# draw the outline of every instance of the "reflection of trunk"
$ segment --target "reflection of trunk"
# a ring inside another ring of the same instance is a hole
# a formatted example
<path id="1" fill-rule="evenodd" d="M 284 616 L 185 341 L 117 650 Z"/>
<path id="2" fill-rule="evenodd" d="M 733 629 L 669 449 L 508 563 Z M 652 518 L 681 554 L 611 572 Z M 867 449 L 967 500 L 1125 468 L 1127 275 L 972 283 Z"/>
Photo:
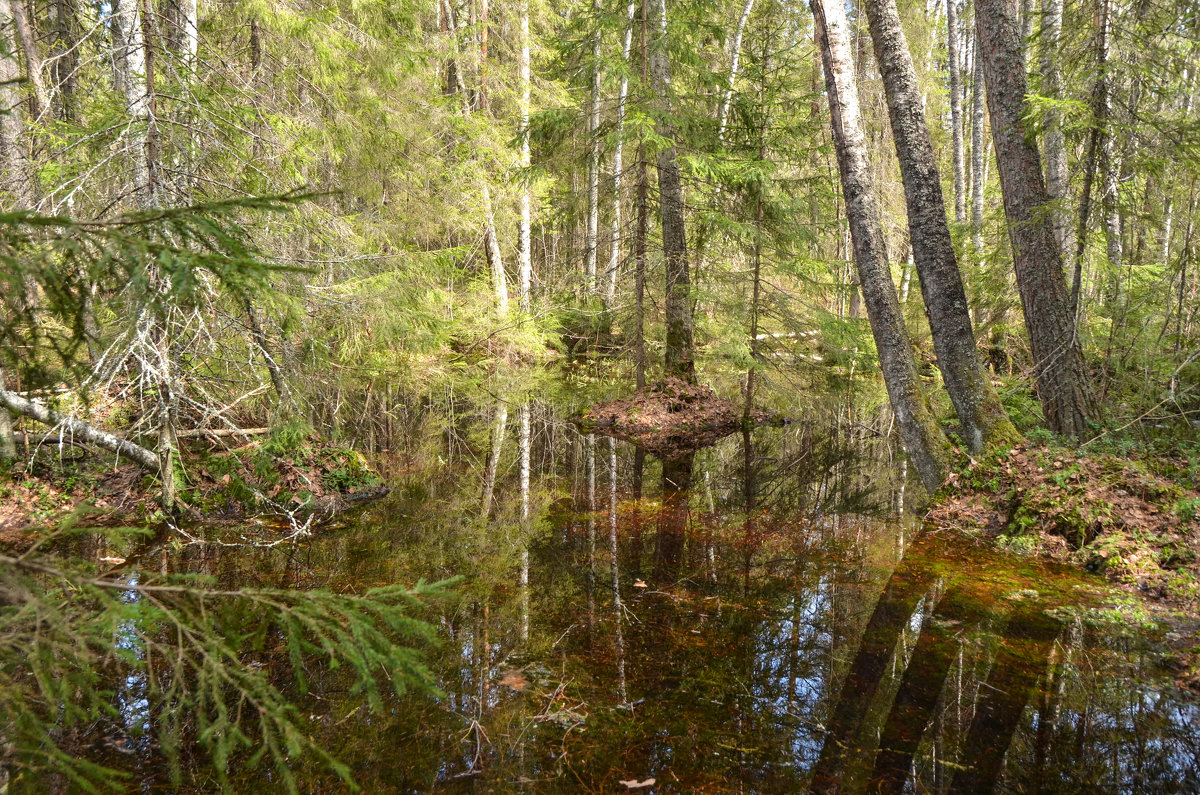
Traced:
<path id="1" fill-rule="evenodd" d="M 930 620 L 924 622 L 891 710 L 880 736 L 880 748 L 868 790 L 873 793 L 902 793 L 907 782 L 913 756 L 928 725 L 958 649 L 958 637 L 963 624 L 976 620 L 978 616 L 970 594 L 964 594 L 960 586 L 955 586 L 940 601 Z"/>
<path id="2" fill-rule="evenodd" d="M 836 792 L 848 757 L 846 752 L 854 748 L 877 690 L 887 671 L 899 638 L 910 619 L 929 582 L 928 572 L 913 570 L 902 560 L 886 585 L 865 628 L 860 645 L 841 688 L 840 695 L 826 722 L 826 735 L 819 759 L 814 769 L 810 789 L 815 792 Z"/>
<path id="3" fill-rule="evenodd" d="M 951 793 L 977 793 L 993 791 L 1003 766 L 1004 759 L 1031 693 L 1045 670 L 1049 651 L 1059 631 L 1059 622 L 1048 616 L 1043 606 L 1029 600 L 1022 600 L 1009 622 L 1007 630 L 985 682 L 979 691 L 973 720 L 959 757 L 963 765 L 953 778 L 950 788 Z"/>
<path id="4" fill-rule="evenodd" d="M 521 518 L 522 540 L 519 582 L 521 613 L 521 627 L 520 632 L 522 641 L 527 641 L 529 637 L 530 612 L 529 569 L 530 489 L 531 437 L 530 406 L 526 402 L 520 409 L 519 450 L 519 473 L 521 504 Z"/>
<path id="5" fill-rule="evenodd" d="M 618 518 L 617 513 L 617 457 L 615 440 L 611 436 L 608 440 L 609 450 L 609 546 L 611 567 L 617 654 L 618 678 L 618 696 L 622 705 L 628 702 L 626 679 L 625 645 L 623 630 L 623 609 L 620 588 L 617 535 Z"/>
<path id="6" fill-rule="evenodd" d="M 661 584 L 674 583 L 678 578 L 686 539 L 689 516 L 689 498 L 694 459 L 694 453 L 689 452 L 677 458 L 663 461 L 662 492 L 662 504 L 656 539 L 654 567 L 654 580 Z"/>
<path id="7" fill-rule="evenodd" d="M 1071 315 L 1060 250 L 1056 244 L 1050 217 L 1043 211 L 1048 201 L 1038 152 L 1028 131 L 1025 115 L 1026 80 L 1021 65 L 1021 50 L 1013 0 L 977 0 L 977 25 L 982 67 L 987 85 L 987 98 L 1017 281 L 1032 349 L 1037 387 L 1048 426 L 1054 432 L 1078 438 L 1087 432 L 1088 419 L 1094 410 L 1075 321 Z"/>
<path id="8" fill-rule="evenodd" d="M 665 367 L 667 374 L 679 377 L 690 383 L 695 383 L 692 308 L 684 216 L 684 199 L 676 146 L 672 144 L 661 148 L 658 155 L 658 166 L 665 279 Z M 668 119 L 671 109 L 671 83 L 666 0 L 659 0 L 659 40 L 652 49 L 650 64 L 653 87 L 659 101 L 658 134 L 667 139 L 673 138 L 674 130 Z"/>
<path id="9" fill-rule="evenodd" d="M 482 501 L 482 515 L 485 522 L 490 514 L 493 498 L 494 488 L 501 456 L 507 421 L 507 406 L 503 403 L 497 403 L 493 417 L 493 424 L 489 459 L 485 470 Z"/>
<path id="10" fill-rule="evenodd" d="M 867 0 L 865 6 L 874 48 L 883 78 L 894 141 L 903 179 L 913 254 L 940 370 L 963 430 L 963 436 L 971 453 L 979 453 L 985 446 L 1008 442 L 1018 437 L 986 375 L 976 346 L 964 288 L 946 218 L 940 180 L 924 114 L 917 77 L 906 42 L 895 0 Z"/>
<path id="11" fill-rule="evenodd" d="M 825 0 L 814 0 L 812 7 L 824 64 L 834 140 L 860 280 L 886 386 L 904 445 L 927 489 L 934 490 L 943 482 L 948 466 L 949 445 L 930 411 L 921 390 L 912 349 L 888 265 L 875 190 L 872 180 L 860 118 L 854 66 L 850 51 L 849 27 L 842 4 Z"/>
<path id="12" fill-rule="evenodd" d="M 595 628 L 595 513 L 596 505 L 595 501 L 596 485 L 595 434 L 588 434 L 585 438 L 586 511 L 587 516 L 586 520 L 588 551 L 587 589 L 588 603 L 589 629 Z"/>

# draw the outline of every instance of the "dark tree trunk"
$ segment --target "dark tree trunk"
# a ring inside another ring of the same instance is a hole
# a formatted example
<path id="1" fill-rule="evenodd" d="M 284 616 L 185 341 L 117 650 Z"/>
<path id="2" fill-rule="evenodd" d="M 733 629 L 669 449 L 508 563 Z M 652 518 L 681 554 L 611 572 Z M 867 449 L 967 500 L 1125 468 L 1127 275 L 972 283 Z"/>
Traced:
<path id="1" fill-rule="evenodd" d="M 690 293 L 690 269 L 687 255 L 683 192 L 676 146 L 665 146 L 659 151 L 657 163 L 660 195 L 660 208 L 665 266 L 665 369 L 667 374 L 679 377 L 688 382 L 695 382 L 692 305 Z M 660 102 L 658 133 L 668 139 L 675 135 L 666 119 L 669 113 L 671 76 L 667 40 L 667 20 L 665 0 L 659 0 L 660 38 L 650 55 L 650 70 L 655 92 Z"/>
<path id="2" fill-rule="evenodd" d="M 887 389 L 903 443 L 926 488 L 934 491 L 944 480 L 949 464 L 949 444 L 928 408 L 918 378 L 913 351 L 888 264 L 875 189 L 873 185 L 861 123 L 848 25 L 843 4 L 826 0 L 813 0 L 812 7 L 824 65 L 833 136 L 861 288 Z"/>
<path id="3" fill-rule="evenodd" d="M 1060 250 L 1055 239 L 1051 215 L 1045 212 L 1048 199 L 1039 155 L 1024 118 L 1026 83 L 1015 0 L 978 0 L 976 12 L 980 53 L 1008 227 L 1014 255 L 1014 266 L 1034 361 L 1036 382 L 1047 423 L 1051 431 L 1080 439 L 1086 433 L 1093 406 L 1082 353 L 1070 307 Z"/>
<path id="4" fill-rule="evenodd" d="M 926 123 L 917 77 L 901 24 L 895 0 L 868 0 L 864 3 L 877 61 L 883 77 L 891 126 L 904 186 L 912 249 L 940 370 L 963 430 L 963 437 L 970 451 L 978 454 L 985 446 L 1015 441 L 1017 435 L 989 381 L 977 350 L 969 314 L 969 308 L 946 217 L 940 179 Z"/>

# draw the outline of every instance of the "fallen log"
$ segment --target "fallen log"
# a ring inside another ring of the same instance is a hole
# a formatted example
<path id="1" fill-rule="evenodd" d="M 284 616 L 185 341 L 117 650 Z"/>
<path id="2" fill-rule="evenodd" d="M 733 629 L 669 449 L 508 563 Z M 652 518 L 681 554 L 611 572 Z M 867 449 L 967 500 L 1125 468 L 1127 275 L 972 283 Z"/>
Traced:
<path id="1" fill-rule="evenodd" d="M 15 414 L 33 419 L 47 425 L 63 427 L 65 435 L 70 435 L 82 442 L 89 443 L 126 457 L 143 467 L 156 473 L 159 469 L 159 458 L 157 454 L 134 443 L 97 428 L 87 423 L 54 410 L 36 402 L 28 400 L 13 392 L 0 389 L 0 404 Z"/>

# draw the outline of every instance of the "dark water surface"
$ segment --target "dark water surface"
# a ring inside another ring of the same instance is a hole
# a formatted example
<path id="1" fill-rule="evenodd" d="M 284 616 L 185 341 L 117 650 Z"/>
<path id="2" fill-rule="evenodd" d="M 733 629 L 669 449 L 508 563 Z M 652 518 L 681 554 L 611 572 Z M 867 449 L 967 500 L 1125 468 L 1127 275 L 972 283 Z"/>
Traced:
<path id="1" fill-rule="evenodd" d="M 394 699 L 385 714 L 368 714 L 337 670 L 309 670 L 311 695 L 301 701 L 315 737 L 347 764 L 364 791 L 713 792 L 1194 792 L 1200 790 L 1200 711 L 1156 663 L 1154 630 L 1142 623 L 1137 605 L 1083 574 L 995 551 L 990 542 L 965 538 L 950 528 L 923 528 L 908 510 L 913 488 L 896 453 L 862 429 L 802 425 L 764 429 L 664 463 L 604 437 L 582 437 L 545 407 L 499 404 L 417 421 L 396 462 L 395 491 L 298 546 L 250 551 L 193 545 L 172 557 L 171 568 L 215 575 L 224 582 L 352 589 L 463 574 L 455 599 L 428 611 L 444 641 L 429 657 L 445 694 Z M 341 785 L 314 760 L 297 759 L 296 770 L 303 791 L 341 791 Z M 241 791 L 273 791 L 280 785 L 267 773 L 234 781 Z"/>

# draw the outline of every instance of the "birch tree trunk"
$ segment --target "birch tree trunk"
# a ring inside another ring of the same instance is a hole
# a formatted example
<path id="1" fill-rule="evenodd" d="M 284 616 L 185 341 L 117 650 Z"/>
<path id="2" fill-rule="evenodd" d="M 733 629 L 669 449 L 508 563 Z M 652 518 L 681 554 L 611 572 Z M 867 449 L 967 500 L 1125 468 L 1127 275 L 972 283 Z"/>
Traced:
<path id="1" fill-rule="evenodd" d="M 1069 177 L 1065 138 L 1062 128 L 1062 112 L 1052 107 L 1046 114 L 1045 123 L 1044 146 L 1046 157 L 1046 171 L 1047 193 L 1054 203 L 1053 220 L 1055 235 L 1064 263 L 1069 262 L 1073 243 L 1070 214 L 1067 204 L 1069 196 Z M 1042 93 L 1051 100 L 1061 100 L 1063 87 L 1058 52 L 1060 44 L 1064 0 L 1043 0 L 1043 17 L 1039 40 L 1040 48 L 1040 66 L 1042 74 Z"/>
<path id="2" fill-rule="evenodd" d="M 28 400 L 13 392 L 0 388 L 0 405 L 7 411 L 30 418 L 47 425 L 62 427 L 65 433 L 83 442 L 92 444 L 123 456 L 153 472 L 159 471 L 160 465 L 159 458 L 154 452 L 74 418 L 49 408 L 37 402 Z"/>
<path id="3" fill-rule="evenodd" d="M 485 220 L 484 239 L 486 258 L 490 269 L 495 296 L 497 312 L 502 317 L 508 314 L 508 293 L 506 273 L 504 269 L 501 251 L 496 231 L 494 210 L 489 186 L 485 180 L 481 186 Z"/>
<path id="4" fill-rule="evenodd" d="M 984 94 L 985 90 L 984 79 L 980 63 L 979 39 L 976 35 L 974 44 L 971 152 L 971 179 L 972 213 L 971 222 L 972 244 L 978 265 L 982 265 L 984 256 L 983 227 L 984 173 L 986 157 L 984 138 Z"/>
<path id="5" fill-rule="evenodd" d="M 871 179 L 865 137 L 862 130 L 848 22 L 840 0 L 813 0 L 811 5 L 824 68 L 834 142 L 860 282 L 887 389 L 902 441 L 926 488 L 932 492 L 944 481 L 949 465 L 949 443 L 935 421 L 922 394 L 911 344 L 888 266 L 875 188 Z"/>
<path id="6" fill-rule="evenodd" d="M 605 307 L 611 309 L 614 304 L 621 245 L 623 157 L 623 138 L 628 88 L 628 73 L 623 70 L 620 81 L 616 113 L 615 132 L 616 138 L 613 156 L 613 188 L 610 251 L 609 263 L 606 278 Z M 635 1 L 628 3 L 623 45 L 623 65 L 627 70 L 631 64 L 632 38 L 634 22 L 637 5 Z"/>
<path id="7" fill-rule="evenodd" d="M 739 73 L 741 44 L 746 26 L 752 11 L 755 0 L 745 0 L 730 47 L 730 68 L 729 75 L 719 111 L 719 121 L 718 140 L 723 141 L 734 91 L 735 83 Z"/>
<path id="8" fill-rule="evenodd" d="M 521 93 L 519 112 L 521 147 L 518 164 L 521 171 L 522 186 L 519 201 L 518 238 L 518 299 L 521 310 L 528 313 L 531 309 L 532 265 L 531 237 L 532 201 L 529 170 L 531 165 L 529 126 L 531 102 L 531 86 L 530 63 L 531 54 L 530 35 L 530 17 L 529 0 L 522 0 L 520 28 L 520 58 L 518 68 Z"/>
<path id="9" fill-rule="evenodd" d="M 959 30 L 957 6 L 958 0 L 946 0 L 947 12 L 948 65 L 951 115 L 951 130 L 954 172 L 954 205 L 956 222 L 961 223 L 965 222 L 965 169 L 962 110 L 962 90 L 959 65 Z"/>
<path id="10" fill-rule="evenodd" d="M 883 78 L 891 126 L 904 187 L 912 250 L 940 371 L 962 427 L 964 439 L 971 453 L 980 453 L 985 447 L 1012 442 L 1019 438 L 986 374 L 976 346 L 969 314 L 969 308 L 945 213 L 940 178 L 923 110 L 919 86 L 895 0 L 864 0 L 875 55 Z"/>
<path id="11" fill-rule="evenodd" d="M 122 48 L 116 60 L 119 72 L 119 82 L 124 89 L 126 110 L 132 121 L 129 129 L 130 147 L 133 153 L 132 193 L 140 207 L 151 207 L 157 203 L 155 177 L 152 169 L 154 157 L 151 98 L 148 88 L 147 51 L 145 44 L 142 15 L 138 0 L 115 0 L 115 20 L 119 30 Z"/>
<path id="12" fill-rule="evenodd" d="M 592 7 L 596 18 L 593 23 L 596 27 L 592 37 L 592 80 L 588 120 L 588 132 L 591 145 L 588 175 L 588 204 L 585 240 L 585 292 L 591 294 L 597 290 L 597 262 L 599 207 L 599 177 L 601 146 L 599 135 L 601 80 L 600 72 L 601 40 L 599 25 L 599 4 L 594 0 Z"/>
<path id="13" fill-rule="evenodd" d="M 1025 121 L 1026 83 L 1014 0 L 976 0 L 977 25 L 981 56 L 1005 210 L 1014 257 L 1014 266 L 1034 361 L 1036 383 L 1046 420 L 1051 431 L 1080 439 L 1086 433 L 1094 408 L 1063 273 L 1063 262 L 1054 238 L 1050 217 L 1042 210 L 1048 202 L 1039 155 Z"/>
<path id="14" fill-rule="evenodd" d="M 660 196 L 660 207 L 665 267 L 665 369 L 667 374 L 677 376 L 690 383 L 695 383 L 692 305 L 690 293 L 690 270 L 688 261 L 684 217 L 684 200 L 676 147 L 673 143 L 660 149 L 657 160 Z M 659 40 L 650 55 L 650 70 L 654 91 L 659 100 L 658 134 L 668 140 L 675 134 L 668 119 L 671 108 L 671 84 L 668 42 L 668 23 L 666 0 L 659 0 Z"/>

